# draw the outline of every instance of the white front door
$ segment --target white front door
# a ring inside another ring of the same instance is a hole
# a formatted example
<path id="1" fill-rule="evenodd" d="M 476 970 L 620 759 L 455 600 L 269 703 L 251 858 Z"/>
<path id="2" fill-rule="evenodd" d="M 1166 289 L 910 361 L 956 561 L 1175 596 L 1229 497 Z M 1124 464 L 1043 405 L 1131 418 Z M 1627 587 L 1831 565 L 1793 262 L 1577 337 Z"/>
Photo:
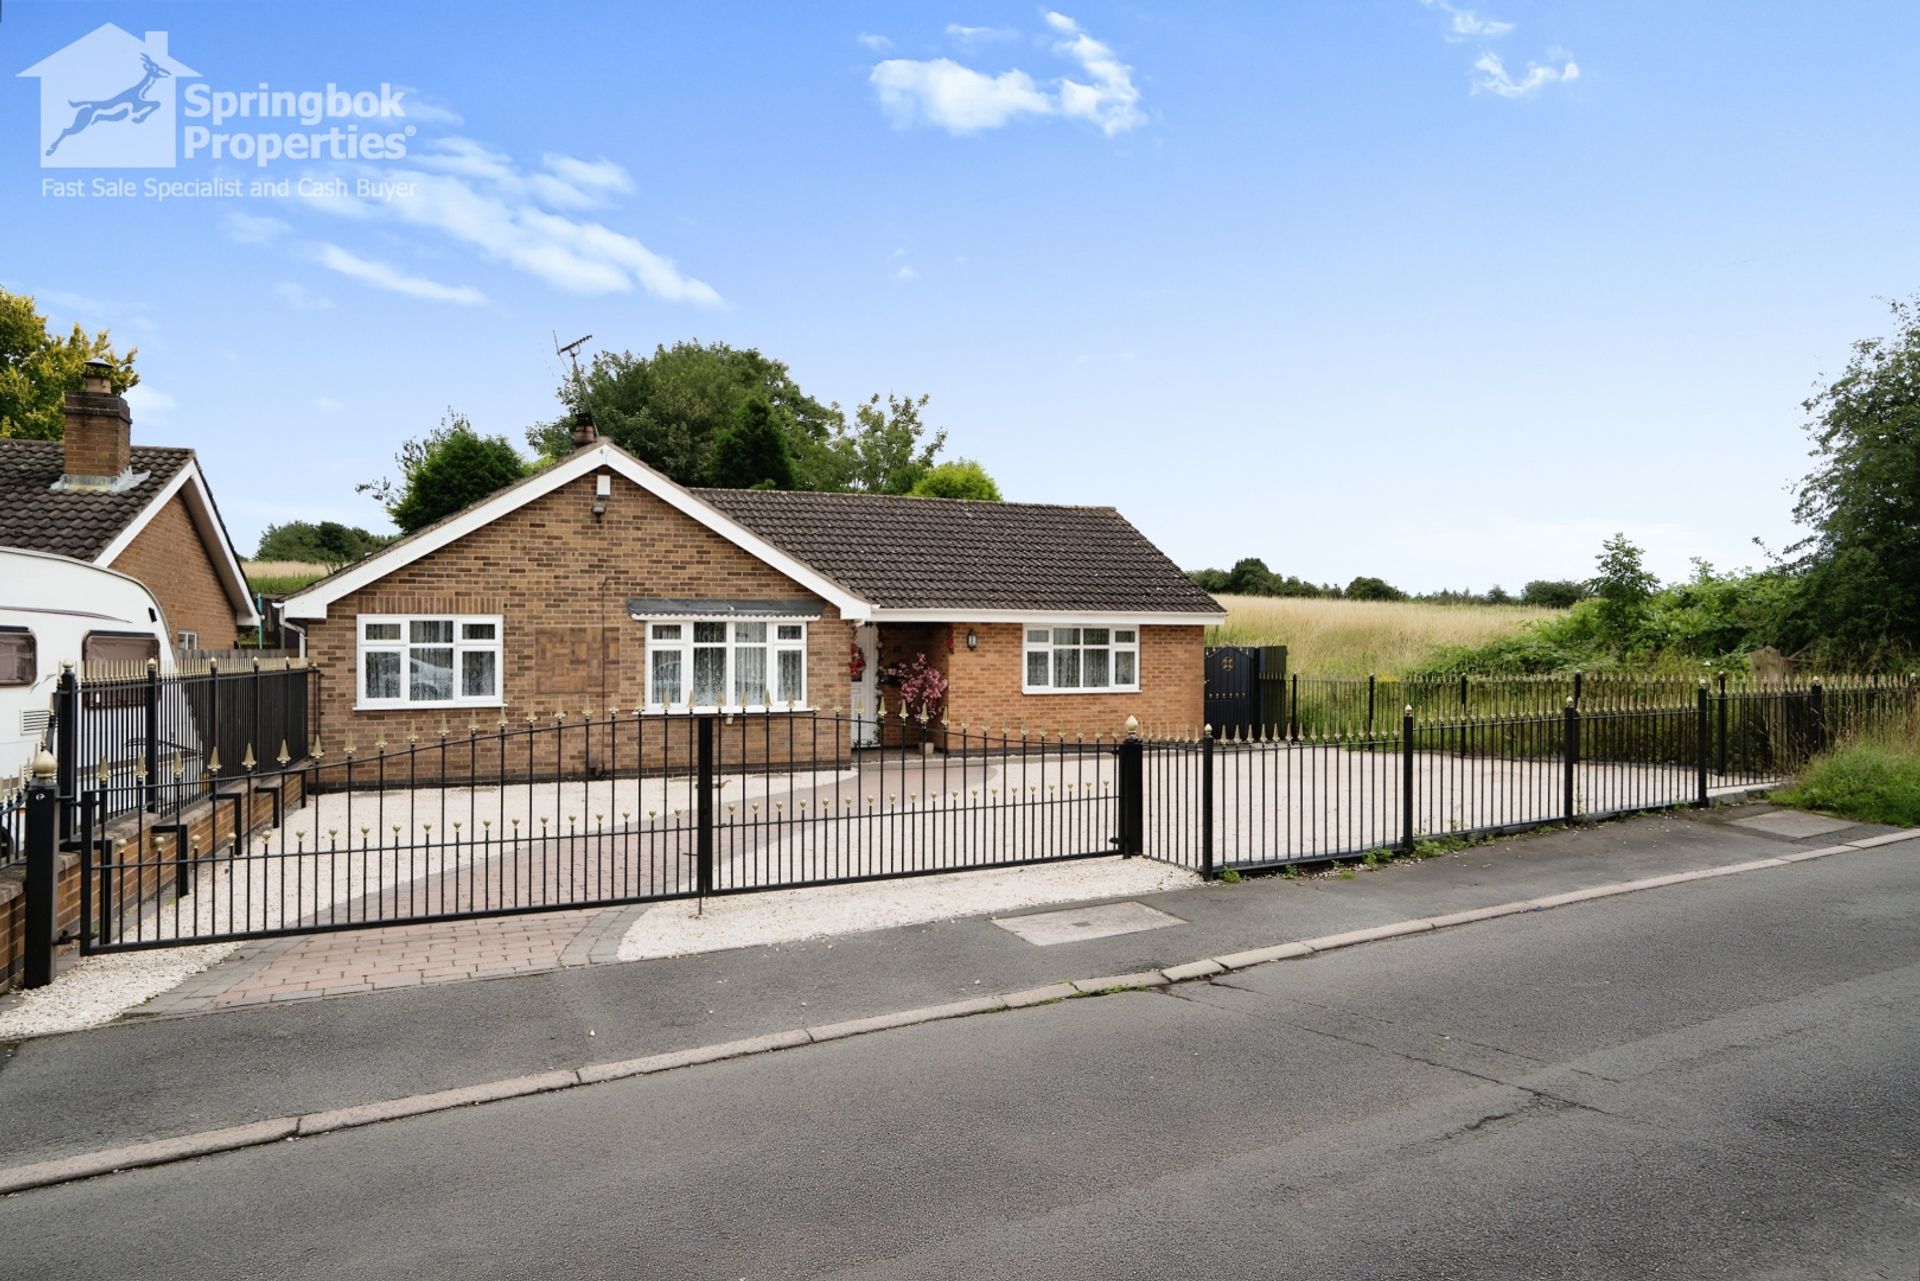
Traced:
<path id="1" fill-rule="evenodd" d="M 879 690 L 879 652 L 876 626 L 870 622 L 856 626 L 855 641 L 863 658 L 861 676 L 852 683 L 851 705 L 854 722 L 854 745 L 858 747 L 878 744 Z"/>

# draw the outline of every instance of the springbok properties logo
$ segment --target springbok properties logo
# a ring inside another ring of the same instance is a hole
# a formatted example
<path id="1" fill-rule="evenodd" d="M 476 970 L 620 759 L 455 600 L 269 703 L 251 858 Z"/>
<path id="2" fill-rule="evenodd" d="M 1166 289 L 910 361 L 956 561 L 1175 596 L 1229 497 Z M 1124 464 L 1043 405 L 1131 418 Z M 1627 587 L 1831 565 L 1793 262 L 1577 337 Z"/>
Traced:
<path id="1" fill-rule="evenodd" d="M 112 24 L 105 24 L 19 74 L 40 79 L 41 165 L 46 168 L 173 168 L 178 152 L 177 86 L 179 78 L 197 78 L 200 74 L 169 56 L 167 32 L 147 32 L 143 40 Z"/>
<path id="2" fill-rule="evenodd" d="M 147 32 L 143 40 L 107 23 L 18 74 L 40 79 L 41 164 L 43 168 L 173 168 L 181 158 L 250 163 L 263 168 L 277 161 L 365 161 L 403 158 L 416 127 L 406 121 L 405 90 L 383 82 L 377 89 L 349 90 L 330 82 L 323 87 L 289 91 L 265 83 L 243 90 L 211 89 L 198 72 L 168 56 L 166 32 Z M 182 79 L 197 81 L 181 90 Z"/>

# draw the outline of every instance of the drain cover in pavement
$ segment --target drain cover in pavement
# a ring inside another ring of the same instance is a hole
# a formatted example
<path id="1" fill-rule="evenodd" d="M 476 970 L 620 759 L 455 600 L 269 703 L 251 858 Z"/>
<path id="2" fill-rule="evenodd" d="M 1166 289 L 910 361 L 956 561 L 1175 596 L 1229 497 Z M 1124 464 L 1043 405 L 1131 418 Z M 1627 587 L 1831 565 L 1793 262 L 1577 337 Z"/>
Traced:
<path id="1" fill-rule="evenodd" d="M 995 918 L 994 923 L 1037 946 L 1047 946 L 1137 932 L 1185 923 L 1180 919 L 1138 902 L 1126 902 L 1093 907 L 1077 908 L 1006 918 Z"/>
<path id="2" fill-rule="evenodd" d="M 1733 825 L 1742 826 L 1780 836 L 1796 839 L 1818 836 L 1856 825 L 1851 821 L 1814 814 L 1794 811 L 1779 811 L 1731 821 Z"/>

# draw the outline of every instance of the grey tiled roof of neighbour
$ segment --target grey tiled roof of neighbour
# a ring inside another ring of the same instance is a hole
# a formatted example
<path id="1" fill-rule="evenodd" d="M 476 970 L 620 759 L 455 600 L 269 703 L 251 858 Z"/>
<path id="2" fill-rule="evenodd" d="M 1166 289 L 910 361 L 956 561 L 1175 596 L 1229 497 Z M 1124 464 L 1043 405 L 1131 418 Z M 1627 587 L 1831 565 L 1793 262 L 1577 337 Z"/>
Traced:
<path id="1" fill-rule="evenodd" d="M 1113 508 L 847 494 L 694 488 L 691 492 L 740 524 L 879 607 L 1111 612 L 1220 613 L 1220 606 Z"/>
<path id="2" fill-rule="evenodd" d="M 95 560 L 193 457 L 191 449 L 135 446 L 131 451 L 131 471 L 146 474 L 141 483 L 118 493 L 61 492 L 51 488 L 64 473 L 64 445 L 58 441 L 0 439 L 0 547 L 15 547 L 58 554 L 89 562 Z"/>

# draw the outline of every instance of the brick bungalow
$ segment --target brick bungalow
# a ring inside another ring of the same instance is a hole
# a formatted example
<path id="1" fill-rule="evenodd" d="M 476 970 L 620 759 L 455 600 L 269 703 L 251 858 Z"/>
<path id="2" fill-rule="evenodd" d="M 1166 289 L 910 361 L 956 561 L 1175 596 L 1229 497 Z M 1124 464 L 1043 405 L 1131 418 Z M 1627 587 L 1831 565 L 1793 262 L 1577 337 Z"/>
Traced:
<path id="1" fill-rule="evenodd" d="M 592 439 L 589 429 L 571 456 L 286 598 L 282 618 L 324 673 L 321 722 L 333 743 L 391 741 L 538 717 L 724 710 L 851 715 L 860 741 L 874 740 L 876 709 L 899 710 L 882 670 L 923 655 L 951 681 L 945 709 L 949 723 L 1111 737 L 1131 714 L 1149 725 L 1197 726 L 1203 714 L 1203 628 L 1223 618 L 1218 605 L 1113 509 L 860 495 L 682 488 L 615 445 Z"/>
<path id="2" fill-rule="evenodd" d="M 90 361 L 83 389 L 65 399 L 63 441 L 0 439 L 0 546 L 55 553 L 124 573 L 142 582 L 159 603 L 178 650 L 218 650 L 233 647 L 240 631 L 258 626 L 252 595 L 195 453 L 191 449 L 131 445 L 131 414 L 124 399 L 111 391 L 108 365 Z M 140 657 L 116 652 L 89 656 L 107 659 Z"/>

